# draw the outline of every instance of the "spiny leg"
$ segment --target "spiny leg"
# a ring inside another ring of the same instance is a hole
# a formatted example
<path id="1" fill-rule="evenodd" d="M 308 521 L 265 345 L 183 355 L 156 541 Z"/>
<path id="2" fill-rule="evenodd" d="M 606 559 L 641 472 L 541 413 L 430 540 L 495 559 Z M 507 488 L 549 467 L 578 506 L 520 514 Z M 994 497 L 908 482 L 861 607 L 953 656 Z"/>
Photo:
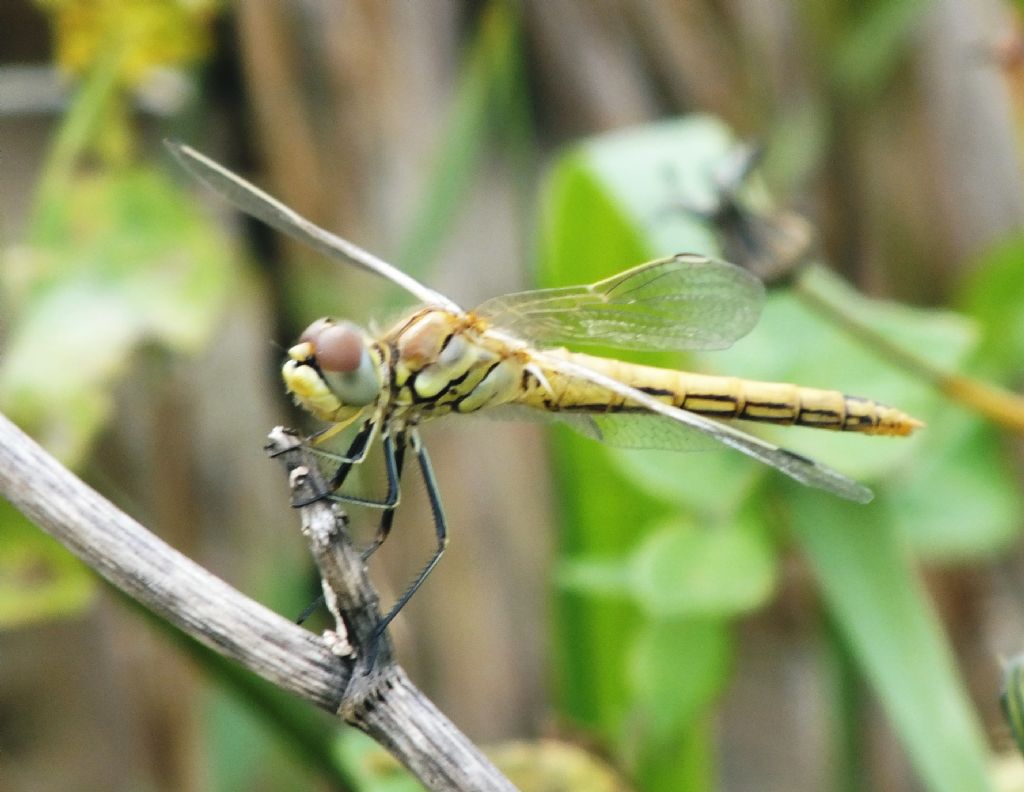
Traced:
<path id="1" fill-rule="evenodd" d="M 344 495 L 329 495 L 330 498 L 366 505 L 382 507 L 384 511 L 374 540 L 361 554 L 363 561 L 367 560 L 379 547 L 390 533 L 399 496 L 400 479 L 404 463 L 405 451 L 408 445 L 405 430 L 397 431 L 397 443 L 392 439 L 390 431 L 385 429 L 382 435 L 383 452 L 388 481 L 388 491 L 383 502 Z M 443 515 L 430 464 L 425 451 L 419 443 L 418 436 L 413 436 L 413 445 L 419 457 L 425 483 L 430 497 L 436 525 L 439 518 L 441 523 L 437 527 L 440 542 L 446 534 Z M 422 571 L 418 580 L 410 587 L 374 633 L 373 642 L 383 633 L 383 629 L 390 622 L 419 586 L 439 559 L 443 549 L 443 544 L 428 566 Z M 296 622 L 301 625 L 325 600 L 322 593 L 303 610 Z M 376 657 L 376 645 L 371 648 L 370 657 Z M 341 477 L 342 484 L 348 473 L 347 469 Z"/>
<path id="2" fill-rule="evenodd" d="M 409 434 L 412 447 L 418 461 L 423 481 L 430 503 L 437 542 L 435 553 L 376 628 L 374 634 L 376 638 L 382 636 L 388 625 L 408 602 L 427 578 L 439 561 L 447 545 L 448 538 L 446 521 L 436 481 L 428 455 L 421 442 L 417 431 L 413 428 Z"/>
<path id="3" fill-rule="evenodd" d="M 293 504 L 300 507 L 316 500 L 326 498 L 335 501 L 391 510 L 397 505 L 399 497 L 399 477 L 394 443 L 389 429 L 385 428 L 382 432 L 382 443 L 388 486 L 387 492 L 383 500 L 336 492 L 344 483 L 354 466 L 363 462 L 367 454 L 367 448 L 379 423 L 378 419 L 369 419 L 361 429 L 344 455 L 337 455 L 321 451 L 325 456 L 342 461 L 328 483 L 328 491 L 306 501 Z"/>
<path id="4" fill-rule="evenodd" d="M 296 624 L 301 625 L 318 609 L 325 603 L 325 597 L 323 593 L 321 593 L 303 609 L 295 621 Z"/>
<path id="5" fill-rule="evenodd" d="M 404 432 L 399 432 L 398 448 L 396 453 L 389 433 L 386 429 L 383 435 L 383 450 L 388 481 L 388 490 L 384 501 L 380 502 L 351 496 L 341 496 L 328 493 L 318 496 L 375 506 L 382 506 L 385 510 L 373 544 L 363 552 L 363 560 L 367 559 L 386 538 L 390 530 L 398 500 L 399 484 L 406 444 Z M 332 478 L 329 486 L 333 488 L 339 487 L 343 484 L 354 464 L 359 464 L 365 458 L 367 447 L 375 429 L 375 422 L 369 419 L 361 429 L 342 459 L 344 460 Z M 324 603 L 324 595 L 320 594 L 310 604 L 305 607 L 296 620 L 297 625 L 304 623 L 314 611 Z M 307 505 L 319 498 L 311 498 L 310 500 L 294 504 L 298 506 Z"/>
<path id="6" fill-rule="evenodd" d="M 365 457 L 369 443 L 377 423 L 372 420 L 367 420 L 358 432 L 337 469 L 329 481 L 329 487 L 331 491 L 337 490 L 344 482 L 355 464 L 360 463 Z"/>
<path id="7" fill-rule="evenodd" d="M 367 561 L 389 536 L 393 524 L 397 502 L 397 496 L 394 505 L 385 508 L 375 536 L 371 543 L 362 552 L 362 560 Z M 393 456 L 394 462 L 394 479 L 396 491 L 400 486 L 407 443 L 406 433 L 400 430 L 396 435 L 395 448 Z M 389 484 L 391 480 L 389 475 Z"/>
<path id="8" fill-rule="evenodd" d="M 309 499 L 293 503 L 297 507 L 305 506 L 327 497 L 342 485 L 355 464 L 361 463 L 366 455 L 368 446 L 376 428 L 377 421 L 369 418 L 360 429 L 344 455 L 339 455 L 323 451 L 317 451 L 322 455 L 341 462 L 327 484 L 327 491 L 310 497 Z"/>
<path id="9" fill-rule="evenodd" d="M 389 429 L 385 428 L 382 433 L 382 447 L 388 484 L 386 495 L 382 500 L 335 492 L 329 493 L 324 496 L 332 500 L 388 510 L 394 510 L 398 503 L 400 494 L 399 485 L 399 469 L 394 441 Z M 353 463 L 344 463 L 349 467 L 343 472 L 339 469 L 341 483 L 343 483 L 349 472 Z M 337 473 L 331 483 L 338 478 Z"/>

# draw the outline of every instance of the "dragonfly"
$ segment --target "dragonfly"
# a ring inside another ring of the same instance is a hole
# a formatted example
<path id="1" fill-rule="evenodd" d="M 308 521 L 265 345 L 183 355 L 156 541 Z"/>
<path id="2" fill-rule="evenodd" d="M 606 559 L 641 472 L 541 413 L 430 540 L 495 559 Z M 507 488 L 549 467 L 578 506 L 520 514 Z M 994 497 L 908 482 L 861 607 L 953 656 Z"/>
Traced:
<path id="1" fill-rule="evenodd" d="M 356 432 L 345 454 L 331 455 L 337 464 L 324 497 L 383 509 L 377 533 L 363 554 L 366 559 L 388 537 L 400 495 L 400 482 L 408 450 L 415 455 L 431 508 L 437 545 L 429 561 L 383 619 L 377 631 L 381 634 L 436 566 L 448 543 L 448 530 L 436 479 L 419 431 L 420 424 L 445 416 L 489 412 L 516 417 L 531 415 L 562 421 L 589 437 L 616 447 L 687 451 L 728 446 L 802 483 L 863 504 L 873 499 L 869 489 L 832 468 L 740 430 L 724 419 L 893 436 L 906 436 L 924 424 L 899 409 L 837 391 L 656 368 L 566 349 L 573 343 L 637 350 L 723 349 L 748 333 L 758 321 L 764 292 L 760 279 L 732 264 L 699 254 L 683 253 L 652 261 L 589 285 L 518 292 L 494 298 L 469 311 L 366 250 L 312 223 L 274 198 L 191 147 L 168 140 L 168 148 L 189 171 L 243 211 L 320 252 L 391 281 L 420 303 L 383 333 L 373 334 L 349 321 L 324 318 L 311 323 L 287 353 L 281 376 L 295 402 L 329 427 L 313 437 L 315 443 L 350 427 Z M 388 491 L 380 500 L 340 492 L 348 476 L 378 439 L 383 452 Z"/>

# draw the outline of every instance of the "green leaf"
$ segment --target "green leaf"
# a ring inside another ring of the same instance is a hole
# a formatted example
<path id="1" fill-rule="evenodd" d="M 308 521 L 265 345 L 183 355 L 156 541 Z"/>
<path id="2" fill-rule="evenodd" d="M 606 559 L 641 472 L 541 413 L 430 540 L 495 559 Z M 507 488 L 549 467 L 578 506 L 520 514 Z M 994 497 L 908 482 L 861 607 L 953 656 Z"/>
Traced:
<path id="1" fill-rule="evenodd" d="M 1006 457 L 1003 439 L 996 428 L 954 407 L 950 407 L 929 423 L 920 452 L 906 469 L 888 479 L 885 486 L 895 525 L 910 542 L 916 554 L 923 558 L 939 561 L 958 561 L 990 555 L 1005 548 L 1019 536 L 1024 503 L 1016 477 Z"/>
<path id="2" fill-rule="evenodd" d="M 735 139 L 724 124 L 713 117 L 696 115 L 628 129 L 594 138 L 581 147 L 581 167 L 588 169 L 601 184 L 606 200 L 618 207 L 623 217 L 641 236 L 654 257 L 683 252 L 715 253 L 719 248 L 711 231 L 697 216 L 680 207 L 706 207 L 716 198 L 718 187 L 715 179 L 718 169 L 731 152 Z M 640 262 L 620 259 L 616 269 L 621 270 Z"/>
<path id="3" fill-rule="evenodd" d="M 1003 691 L 1001 697 L 1001 704 L 1003 712 L 1019 751 L 1024 755 L 1024 657 L 1019 655 L 1008 662 L 1004 670 L 1003 679 Z"/>
<path id="4" fill-rule="evenodd" d="M 354 729 L 346 729 L 338 732 L 336 747 L 340 760 L 354 781 L 354 786 L 362 792 L 417 792 L 423 789 L 416 779 L 377 743 L 368 736 Z"/>
<path id="5" fill-rule="evenodd" d="M 953 659 L 936 617 L 910 565 L 909 557 L 892 520 L 886 518 L 881 501 L 867 507 L 875 512 L 875 519 L 866 524 L 864 508 L 819 493 L 792 489 L 792 529 L 813 568 L 829 609 L 869 679 L 927 788 L 936 792 L 991 789 L 987 774 L 987 753 L 982 731 L 956 673 Z"/>
<path id="6" fill-rule="evenodd" d="M 51 538 L 41 532 L 4 500 L 0 500 L 0 629 L 11 628 L 39 621 L 70 616 L 89 606 L 94 598 L 96 589 L 94 577 L 90 571 Z"/>
<path id="7" fill-rule="evenodd" d="M 59 219 L 34 248 L 17 252 L 0 277 L 12 319 L 0 368 L 0 404 L 9 415 L 59 457 L 72 464 L 80 459 L 95 433 L 112 416 L 111 385 L 125 372 L 132 353 L 144 343 L 156 343 L 179 352 L 195 351 L 208 339 L 222 308 L 233 269 L 231 250 L 199 214 L 193 202 L 160 172 L 137 169 L 76 180 L 64 195 Z"/>
<path id="8" fill-rule="evenodd" d="M 629 680 L 633 706 L 625 724 L 624 744 L 633 745 L 638 754 L 657 754 L 672 748 L 683 731 L 693 726 L 705 713 L 722 691 L 731 673 L 734 648 L 730 626 L 726 622 L 712 619 L 690 619 L 675 618 L 655 620 L 646 624 L 637 637 L 630 655 Z"/>
<path id="9" fill-rule="evenodd" d="M 621 270 L 650 257 L 647 245 L 600 182 L 583 153 L 574 152 L 561 159 L 549 176 L 542 199 L 543 250 L 541 257 L 540 286 L 562 286 L 589 282 Z"/>
<path id="10" fill-rule="evenodd" d="M 506 131 L 516 120 L 515 97 L 524 79 L 518 58 L 519 22 L 514 3 L 490 2 L 483 10 L 478 31 L 466 58 L 444 133 L 441 137 L 442 145 L 436 157 L 418 210 L 401 244 L 396 260 L 404 270 L 420 278 L 434 258 L 450 227 L 452 218 L 466 198 L 472 179 L 479 174 L 488 140 L 497 132 Z"/>
<path id="11" fill-rule="evenodd" d="M 763 475 L 762 469 L 741 455 L 724 448 L 720 451 L 684 453 L 652 450 L 608 450 L 608 454 L 620 472 L 637 490 L 661 501 L 689 510 L 714 524 L 722 524 L 739 510 L 743 503 L 752 493 Z"/>
<path id="12" fill-rule="evenodd" d="M 657 618 L 710 615 L 734 615 L 762 606 L 774 589 L 774 558 L 769 548 L 752 532 L 735 527 L 700 528 L 687 523 L 670 523 L 651 533 L 631 559 L 631 593 L 638 605 L 647 613 Z"/>
<path id="13" fill-rule="evenodd" d="M 673 520 L 654 529 L 644 528 L 642 542 L 625 558 L 574 558 L 563 561 L 558 568 L 557 581 L 563 589 L 597 597 L 629 599 L 645 614 L 654 619 L 742 614 L 761 606 L 771 596 L 775 581 L 774 553 L 764 540 L 748 525 L 732 521 L 708 527 Z"/>
<path id="14" fill-rule="evenodd" d="M 558 706 L 565 715 L 614 739 L 628 700 L 621 682 L 625 674 L 627 638 L 636 625 L 636 611 L 626 602 L 599 600 L 564 590 L 557 601 L 553 647 L 557 679 Z M 646 259 L 648 253 L 577 152 L 560 161 L 549 177 L 543 197 L 541 286 L 586 282 L 623 268 L 623 261 L 633 263 Z M 559 556 L 564 557 L 618 557 L 641 538 L 641 531 L 659 507 L 649 499 L 633 495 L 597 444 L 563 428 L 552 436 L 553 467 L 560 508 Z"/>
<path id="15" fill-rule="evenodd" d="M 986 368 L 996 373 L 1003 373 L 1007 381 L 1019 376 L 1020 362 L 1024 355 L 1024 313 L 1021 309 L 1020 295 L 1024 292 L 1024 268 L 1020 265 L 1024 257 L 1024 239 L 1018 237 L 1001 244 L 982 257 L 973 273 L 959 291 L 963 296 L 961 303 L 964 309 L 979 321 L 986 329 L 977 355 Z"/>

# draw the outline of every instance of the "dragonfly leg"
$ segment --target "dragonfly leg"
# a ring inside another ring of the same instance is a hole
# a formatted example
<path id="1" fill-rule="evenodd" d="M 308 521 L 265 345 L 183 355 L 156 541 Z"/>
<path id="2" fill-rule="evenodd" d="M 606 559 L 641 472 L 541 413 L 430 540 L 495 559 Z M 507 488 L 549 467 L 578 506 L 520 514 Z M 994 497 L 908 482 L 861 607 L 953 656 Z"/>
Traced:
<path id="1" fill-rule="evenodd" d="M 345 481 L 353 466 L 362 462 L 365 457 L 373 434 L 377 424 L 373 420 L 368 420 L 359 431 L 344 456 L 340 460 L 339 466 L 331 478 L 328 485 L 331 491 L 338 489 Z"/>
<path id="2" fill-rule="evenodd" d="M 367 420 L 354 439 L 344 455 L 338 455 L 323 451 L 311 450 L 321 455 L 340 462 L 339 466 L 328 482 L 326 491 L 316 494 L 305 500 L 293 502 L 293 506 L 299 508 L 330 496 L 332 492 L 342 485 L 355 464 L 361 463 L 366 455 L 370 441 L 376 428 L 376 422 L 372 420 Z"/>
<path id="3" fill-rule="evenodd" d="M 440 560 L 448 543 L 447 525 L 436 481 L 428 455 L 421 442 L 417 431 L 413 428 L 410 432 L 410 439 L 413 450 L 417 457 L 422 477 L 430 504 L 435 530 L 437 545 L 432 557 L 374 630 L 376 638 L 382 636 L 387 627 L 420 587 Z"/>
<path id="4" fill-rule="evenodd" d="M 393 524 L 397 502 L 397 494 L 394 504 L 384 510 L 375 536 L 371 543 L 362 550 L 362 560 L 367 561 L 389 536 Z M 399 489 L 407 443 L 405 432 L 401 431 L 397 434 L 393 457 L 394 461 L 394 489 L 396 493 Z M 389 493 L 392 488 L 389 467 Z"/>
<path id="5" fill-rule="evenodd" d="M 295 623 L 299 625 L 303 624 L 318 608 L 325 604 L 325 596 L 321 593 L 311 602 L 306 606 L 296 619 Z"/>
<path id="6" fill-rule="evenodd" d="M 388 480 L 388 494 L 383 502 L 373 502 L 355 497 L 330 495 L 331 498 L 372 505 L 382 505 L 385 510 L 374 539 L 368 547 L 361 551 L 362 560 L 366 561 L 383 543 L 389 534 L 393 523 L 395 509 L 397 505 L 400 481 L 407 444 L 405 432 L 401 430 L 397 436 L 397 443 L 392 444 L 390 433 L 384 432 L 383 444 Z M 305 608 L 295 621 L 299 624 L 304 623 L 314 611 L 324 603 L 324 597 L 322 593 Z M 349 448 L 349 454 L 353 454 L 353 447 Z M 348 471 L 342 477 L 342 484 Z"/>
<path id="7" fill-rule="evenodd" d="M 398 503 L 400 494 L 399 483 L 400 474 L 397 455 L 394 441 L 389 430 L 385 429 L 382 433 L 383 453 L 387 478 L 387 493 L 383 499 L 366 498 L 361 496 L 332 492 L 321 496 L 342 503 L 349 503 L 388 510 L 394 510 Z M 331 487 L 341 486 L 355 462 L 346 462 L 335 476 L 331 480 Z M 339 478 L 340 473 L 340 483 L 334 484 Z M 402 445 L 405 445 L 403 436 Z M 404 456 L 404 448 L 401 455 Z"/>

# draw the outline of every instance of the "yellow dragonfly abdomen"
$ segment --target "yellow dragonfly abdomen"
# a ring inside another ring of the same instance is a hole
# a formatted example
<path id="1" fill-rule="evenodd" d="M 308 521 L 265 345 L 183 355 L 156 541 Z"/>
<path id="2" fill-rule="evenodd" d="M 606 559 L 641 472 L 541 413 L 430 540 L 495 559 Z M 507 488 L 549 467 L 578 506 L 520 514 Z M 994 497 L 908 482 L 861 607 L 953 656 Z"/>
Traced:
<path id="1" fill-rule="evenodd" d="M 715 419 L 735 419 L 784 425 L 794 425 L 875 435 L 901 436 L 910 434 L 923 424 L 902 411 L 868 399 L 846 395 L 838 391 L 817 389 L 785 383 L 762 382 L 727 376 L 714 376 L 659 368 L 561 350 L 547 350 L 546 354 L 584 366 L 678 408 Z M 542 371 L 546 384 L 533 378 L 516 401 L 535 408 L 555 412 L 615 413 L 644 409 L 622 396 L 590 383 L 544 367 Z"/>

